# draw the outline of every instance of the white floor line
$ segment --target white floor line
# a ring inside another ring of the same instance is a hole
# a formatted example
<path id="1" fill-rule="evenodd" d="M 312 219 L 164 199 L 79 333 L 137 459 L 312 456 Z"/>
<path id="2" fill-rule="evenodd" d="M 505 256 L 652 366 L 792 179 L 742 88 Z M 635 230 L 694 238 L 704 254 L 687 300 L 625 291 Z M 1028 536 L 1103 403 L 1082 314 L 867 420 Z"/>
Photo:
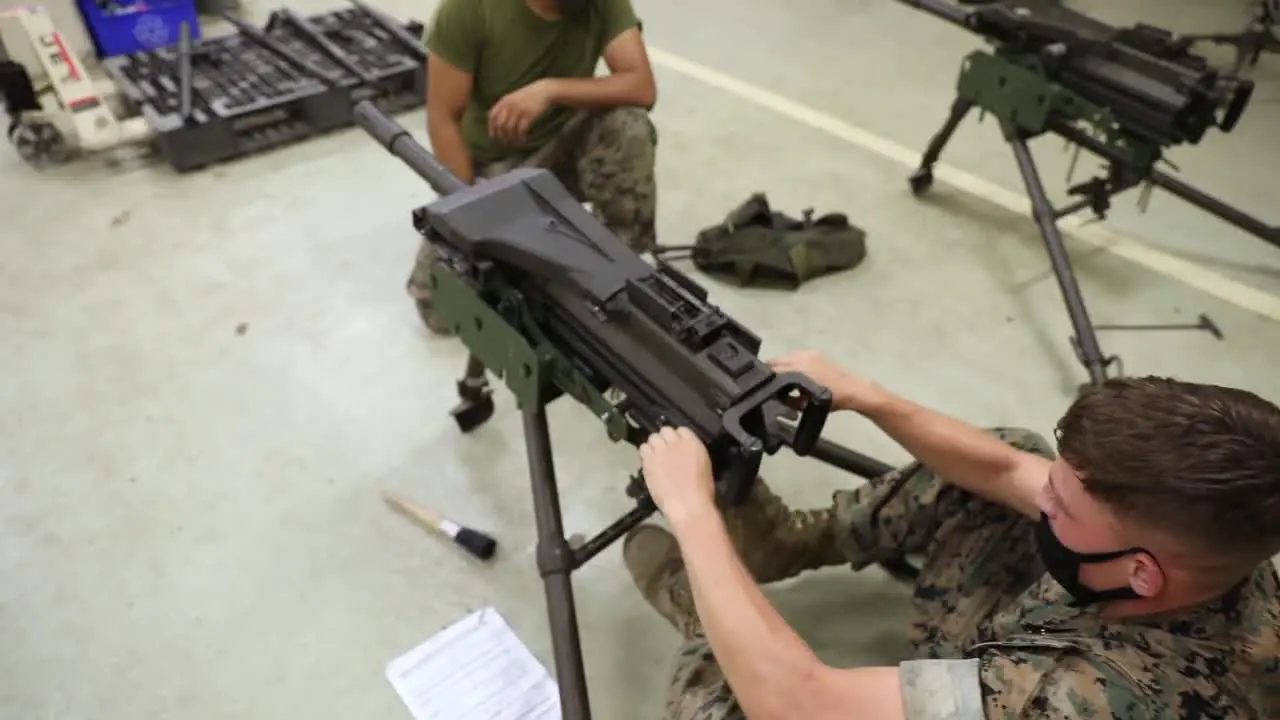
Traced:
<path id="1" fill-rule="evenodd" d="M 1088 217 L 1066 218 L 1058 224 L 1063 234 L 1097 247 L 1222 300 L 1280 322 L 1280 297 L 1246 285 L 1095 224 L 1084 224 Z M 656 65 L 716 88 L 826 133 L 912 169 L 917 166 L 922 149 L 909 149 L 827 114 L 724 73 L 657 48 L 649 48 L 649 55 Z M 939 162 L 934 172 L 936 182 L 945 183 L 1010 211 L 1030 218 L 1030 204 L 1027 197 Z"/>

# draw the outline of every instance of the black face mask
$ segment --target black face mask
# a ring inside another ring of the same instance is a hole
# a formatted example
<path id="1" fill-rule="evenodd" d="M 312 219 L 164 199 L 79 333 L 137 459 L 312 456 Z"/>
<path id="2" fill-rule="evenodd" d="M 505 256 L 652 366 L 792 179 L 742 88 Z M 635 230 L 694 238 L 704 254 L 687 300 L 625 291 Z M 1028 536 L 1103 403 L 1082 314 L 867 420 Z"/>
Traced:
<path id="1" fill-rule="evenodd" d="M 1100 591 L 1084 586 L 1079 579 L 1080 565 L 1104 562 L 1140 552 L 1147 552 L 1142 548 L 1132 548 L 1125 550 L 1094 553 L 1082 553 L 1072 550 L 1061 543 L 1053 532 L 1047 515 L 1043 513 L 1035 530 L 1035 537 L 1039 554 L 1048 572 L 1075 600 L 1070 604 L 1076 607 L 1113 600 L 1138 599 L 1142 597 L 1129 586 Z"/>

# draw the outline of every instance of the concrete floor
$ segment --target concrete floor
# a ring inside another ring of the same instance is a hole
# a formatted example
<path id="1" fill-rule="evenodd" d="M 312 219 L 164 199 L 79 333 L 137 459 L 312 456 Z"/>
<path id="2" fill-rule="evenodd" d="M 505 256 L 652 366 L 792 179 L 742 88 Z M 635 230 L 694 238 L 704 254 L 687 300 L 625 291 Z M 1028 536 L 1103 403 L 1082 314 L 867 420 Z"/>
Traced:
<path id="1" fill-rule="evenodd" d="M 416 245 L 407 214 L 430 193 L 357 130 L 195 175 L 177 177 L 161 167 L 117 170 L 91 161 L 37 175 L 0 151 L 0 336 L 5 337 L 0 401 L 0 718 L 79 720 L 408 717 L 382 674 L 385 663 L 475 607 L 495 604 L 540 658 L 550 661 L 520 425 L 508 397 L 483 432 L 461 438 L 446 413 L 465 354 L 457 343 L 426 337 L 402 288 Z M 807 346 L 821 348 L 887 385 L 980 424 L 1020 424 L 1048 432 L 1082 375 L 1065 341 L 1070 330 L 1042 247 L 1030 221 L 941 186 L 927 203 L 909 196 L 903 166 L 670 69 L 660 66 L 661 234 L 666 243 L 683 243 L 754 191 L 765 190 L 780 208 L 841 210 L 868 230 L 871 255 L 863 267 L 784 295 L 712 285 L 713 299 L 764 336 L 768 355 Z M 640 4 L 654 46 L 741 78 L 909 147 L 921 148 L 942 118 L 960 56 L 974 40 L 887 0 L 816 0 L 801 11 L 712 0 L 691 4 L 664 0 Z M 1104 348 L 1123 355 L 1128 370 L 1241 386 L 1280 399 L 1280 324 L 1106 253 L 1076 252 L 1077 271 L 1097 322 L 1164 322 L 1209 313 L 1227 334 L 1222 343 L 1197 333 L 1103 334 Z M 602 718 L 655 718 L 677 638 L 635 595 L 615 547 L 575 575 L 594 710 Z M 770 591 L 822 655 L 842 663 L 892 662 L 901 652 L 904 589 L 874 571 L 820 573 Z M 1280 63 L 1267 59 L 1258 100 L 1237 132 L 1174 155 L 1190 178 L 1256 212 L 1279 207 Z M 628 508 L 622 486 L 636 463 L 584 410 L 564 404 L 551 410 L 569 532 L 595 532 Z M 1163 198 L 1143 217 L 1122 206 L 1109 226 L 1265 291 L 1280 295 L 1280 252 Z M 477 566 L 389 511 L 378 495 L 384 487 L 400 491 L 498 535 L 502 555 L 489 567 Z M 966 127 L 946 160 L 993 182 L 1017 189 L 1013 160 L 989 125 Z M 818 504 L 851 478 L 811 462 L 781 456 L 766 463 L 776 489 L 797 504 Z M 829 435 L 892 462 L 902 452 L 859 419 L 838 418 Z M 1180 1 L 1149 20 L 1234 26 L 1241 12 Z M 1058 145 L 1038 143 L 1048 178 L 1061 176 Z M 397 0 L 382 7 L 426 18 L 430 7 Z M 1157 5 L 1128 1 L 1112 15 Z M 421 112 L 400 120 L 421 129 Z"/>

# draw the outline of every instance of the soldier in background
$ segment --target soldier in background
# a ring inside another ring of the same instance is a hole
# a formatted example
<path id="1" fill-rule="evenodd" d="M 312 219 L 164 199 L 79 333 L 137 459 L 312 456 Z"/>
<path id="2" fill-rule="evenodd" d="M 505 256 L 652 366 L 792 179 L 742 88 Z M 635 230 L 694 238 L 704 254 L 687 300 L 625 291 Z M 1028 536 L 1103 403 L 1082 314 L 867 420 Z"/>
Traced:
<path id="1" fill-rule="evenodd" d="M 522 165 L 549 168 L 578 200 L 589 204 L 600 221 L 638 252 L 655 246 L 656 191 L 654 173 L 657 134 L 648 114 L 656 99 L 656 84 L 641 32 L 641 24 L 629 0 L 442 0 L 427 30 L 427 123 L 432 152 L 464 182 L 496 176 Z M 425 323 L 435 332 L 446 332 L 433 318 L 428 276 L 434 252 L 424 241 L 407 286 Z M 596 78 L 596 67 L 602 58 L 610 72 Z"/>
<path id="2" fill-rule="evenodd" d="M 1280 550 L 1280 408 L 1246 391 L 1152 377 L 1111 380 L 1077 398 L 1058 423 L 1056 449 L 1028 430 L 984 431 L 915 404 L 810 353 L 798 353 L 774 362 L 777 372 L 798 371 L 833 390 L 835 408 L 864 414 L 906 449 L 917 462 L 854 490 L 837 492 L 830 509 L 792 512 L 762 484 L 745 506 L 721 512 L 716 508 L 707 452 L 693 432 L 666 428 L 640 449 L 643 476 L 673 531 L 641 524 L 624 541 L 623 556 L 641 593 L 684 637 L 663 716 L 669 720 L 860 718 L 864 720 L 1257 719 L 1280 717 L 1275 695 L 1280 654 L 1280 583 L 1272 559 Z M 851 564 L 855 570 L 906 554 L 927 556 L 914 588 L 909 635 L 916 657 L 896 666 L 843 669 L 824 665 L 773 608 L 758 586 L 824 566 Z"/>

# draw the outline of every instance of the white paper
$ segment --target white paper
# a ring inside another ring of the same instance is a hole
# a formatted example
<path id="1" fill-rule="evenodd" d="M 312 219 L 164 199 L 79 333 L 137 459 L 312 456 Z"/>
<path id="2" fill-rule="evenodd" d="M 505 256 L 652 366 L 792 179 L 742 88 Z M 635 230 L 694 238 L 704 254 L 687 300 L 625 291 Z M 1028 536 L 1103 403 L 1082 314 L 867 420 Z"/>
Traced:
<path id="1" fill-rule="evenodd" d="M 494 608 L 489 607 L 470 614 L 404 655 L 387 664 L 386 676 L 416 720 L 562 720 L 557 683 Z"/>

